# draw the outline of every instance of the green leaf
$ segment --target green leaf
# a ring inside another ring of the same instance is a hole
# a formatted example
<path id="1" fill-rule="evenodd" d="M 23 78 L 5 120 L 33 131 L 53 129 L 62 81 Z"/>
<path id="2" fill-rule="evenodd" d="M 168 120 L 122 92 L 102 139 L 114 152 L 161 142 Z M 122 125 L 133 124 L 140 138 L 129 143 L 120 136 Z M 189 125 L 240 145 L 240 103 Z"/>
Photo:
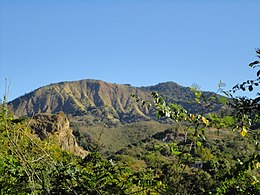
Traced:
<path id="1" fill-rule="evenodd" d="M 228 101 L 229 100 L 225 97 L 221 96 L 218 98 L 219 103 L 226 105 Z"/>
<path id="2" fill-rule="evenodd" d="M 251 84 L 248 88 L 250 92 L 253 91 L 253 86 Z"/>
<path id="3" fill-rule="evenodd" d="M 202 143 L 199 141 L 196 142 L 197 147 L 202 147 Z"/>
<path id="4" fill-rule="evenodd" d="M 259 61 L 255 61 L 251 63 L 250 62 L 249 66 L 254 68 L 256 66 L 254 65 L 260 64 L 260 62 Z"/>

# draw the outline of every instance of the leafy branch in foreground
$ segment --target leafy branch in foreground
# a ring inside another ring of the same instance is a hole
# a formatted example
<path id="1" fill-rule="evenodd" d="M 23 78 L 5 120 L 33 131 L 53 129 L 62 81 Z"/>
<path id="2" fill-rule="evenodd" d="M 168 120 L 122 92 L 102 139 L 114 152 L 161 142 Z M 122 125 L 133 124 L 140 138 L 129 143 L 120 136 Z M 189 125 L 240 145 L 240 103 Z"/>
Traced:
<path id="1" fill-rule="evenodd" d="M 141 101 L 143 106 L 147 105 L 155 109 L 156 115 L 158 119 L 163 118 L 167 118 L 177 123 L 179 128 L 182 132 L 184 136 L 184 139 L 181 146 L 178 146 L 174 143 L 170 143 L 167 145 L 170 149 L 172 155 L 179 159 L 172 164 L 175 166 L 174 171 L 174 180 L 168 182 L 171 183 L 171 182 L 175 183 L 175 187 L 170 185 L 168 189 L 168 193 L 184 193 L 185 190 L 176 186 L 182 186 L 185 181 L 185 176 L 189 169 L 191 163 L 195 161 L 195 156 L 191 154 L 198 150 L 202 147 L 202 143 L 206 141 L 205 133 L 206 127 L 210 127 L 210 122 L 206 117 L 199 114 L 193 114 L 189 113 L 181 106 L 177 104 L 167 104 L 163 97 L 156 92 L 151 93 L 153 99 L 152 103 L 142 100 L 135 95 L 131 95 L 137 100 L 137 102 Z M 196 183 L 195 181 L 194 185 L 190 184 L 191 186 L 191 194 L 195 187 Z M 171 169 L 170 167 L 167 168 Z"/>
<path id="2" fill-rule="evenodd" d="M 233 113 L 232 114 L 236 120 L 236 125 L 235 129 L 240 129 L 241 131 L 241 135 L 244 137 L 251 128 L 255 129 L 260 127 L 259 123 L 260 121 L 260 94 L 257 90 L 260 84 L 260 61 L 257 60 L 249 64 L 249 67 L 256 69 L 258 69 L 256 72 L 256 79 L 251 79 L 235 85 L 231 90 L 226 91 L 222 88 L 221 87 L 221 92 L 225 94 L 229 99 L 229 106 L 233 109 Z M 250 92 L 256 91 L 256 97 L 252 98 L 236 96 L 236 92 L 240 91 L 244 91 L 248 90 Z M 256 49 L 256 54 L 257 58 L 260 58 L 260 49 Z"/>
<path id="3" fill-rule="evenodd" d="M 119 166 L 111 160 L 102 157 L 100 153 L 96 152 L 91 153 L 83 159 L 61 149 L 58 139 L 55 135 L 49 135 L 47 139 L 42 140 L 31 132 L 28 121 L 15 119 L 10 115 L 4 102 L 1 106 L 3 111 L 0 114 L 0 194 L 150 194 L 154 193 L 161 194 L 165 187 L 163 183 L 155 179 L 151 170 L 143 170 L 139 172 L 134 172 L 126 166 Z"/>
<path id="4" fill-rule="evenodd" d="M 209 144 L 205 135 L 206 131 L 216 128 L 221 129 L 232 128 L 240 131 L 241 136 L 243 139 L 254 140 L 256 149 L 254 153 L 249 158 L 245 159 L 237 158 L 237 163 L 232 166 L 230 170 L 226 169 L 220 171 L 223 173 L 215 174 L 215 182 L 208 193 L 225 194 L 256 194 L 260 192 L 259 171 L 259 165 L 260 161 L 259 156 L 258 132 L 248 132 L 254 122 L 259 121 L 259 114 L 260 110 L 259 103 L 260 99 L 259 94 L 255 99 L 251 99 L 244 97 L 234 97 L 231 93 L 241 89 L 243 92 L 246 88 L 250 91 L 254 90 L 253 84 L 256 88 L 259 84 L 260 78 L 260 71 L 257 71 L 257 79 L 248 81 L 233 87 L 233 89 L 227 92 L 223 91 L 227 96 L 223 102 L 227 104 L 230 108 L 226 113 L 219 115 L 216 113 L 211 113 L 206 115 L 200 114 L 189 113 L 182 106 L 175 104 L 169 104 L 156 92 L 152 92 L 153 102 L 151 103 L 141 99 L 135 95 L 131 95 L 139 102 L 142 101 L 142 106 L 148 105 L 154 109 L 158 118 L 167 118 L 176 122 L 185 136 L 182 147 L 175 147 L 173 155 L 177 156 L 178 162 L 175 166 L 174 171 L 175 177 L 171 182 L 175 184 L 167 190 L 172 193 L 184 193 L 184 189 L 179 189 L 184 185 L 188 185 L 183 183 L 187 169 L 189 168 L 192 162 L 196 161 L 197 155 L 208 152 L 207 157 L 212 156 L 206 161 L 214 167 L 214 156 L 205 146 Z M 206 97 L 196 88 L 191 89 L 195 94 L 195 100 L 197 104 L 203 105 L 205 109 L 209 108 L 213 102 L 218 99 L 215 97 Z M 194 189 L 199 187 L 199 192 L 205 192 L 206 188 L 201 185 L 195 187 L 199 182 L 197 179 L 190 187 L 187 194 L 195 193 Z M 249 65 L 254 68 L 258 68 L 260 61 L 255 61 Z M 221 91 L 225 85 L 220 81 L 219 90 Z M 257 50 L 258 57 L 260 57 L 260 50 Z M 168 167 L 168 171 L 172 168 Z M 210 173 L 212 170 L 208 169 Z M 221 97 L 219 100 L 222 101 Z"/>
<path id="5" fill-rule="evenodd" d="M 246 91 L 247 88 L 249 92 L 253 91 L 254 87 L 258 87 L 260 84 L 260 71 L 259 69 L 256 73 L 256 79 L 253 79 L 245 81 L 240 84 L 235 85 L 235 86 L 229 91 L 234 93 L 239 90 Z M 255 68 L 260 68 L 260 61 L 257 60 L 249 64 L 250 67 Z M 260 49 L 256 49 L 256 55 L 259 59 L 260 57 Z M 259 92 L 258 95 L 259 96 L 260 96 Z"/>

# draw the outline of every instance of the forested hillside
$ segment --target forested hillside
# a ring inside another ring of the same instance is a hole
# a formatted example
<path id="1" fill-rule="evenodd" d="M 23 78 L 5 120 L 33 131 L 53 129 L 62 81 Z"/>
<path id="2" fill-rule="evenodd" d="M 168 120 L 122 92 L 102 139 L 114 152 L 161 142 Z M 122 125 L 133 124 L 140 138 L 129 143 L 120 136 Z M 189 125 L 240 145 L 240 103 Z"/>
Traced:
<path id="1" fill-rule="evenodd" d="M 167 123 L 173 123 L 169 120 L 158 120 L 155 114 L 155 109 L 146 107 L 136 101 L 131 95 L 133 94 L 147 101 L 152 101 L 151 93 L 156 90 L 165 98 L 167 102 L 179 104 L 192 113 L 202 113 L 202 105 L 196 103 L 194 91 L 189 87 L 183 87 L 173 82 L 165 82 L 154 86 L 144 87 L 134 87 L 128 84 L 124 85 L 114 84 L 98 80 L 79 80 L 81 81 L 63 82 L 42 87 L 31 92 L 12 101 L 8 104 L 11 111 L 13 111 L 15 116 L 26 116 L 31 117 L 38 113 L 54 114 L 58 112 L 63 112 L 68 116 L 72 127 L 80 144 L 88 150 L 91 146 L 87 143 L 91 142 L 95 144 L 102 143 L 102 151 L 105 153 L 115 152 L 132 143 L 138 142 L 155 133 L 162 131 L 170 127 Z M 220 96 L 211 92 L 201 92 L 206 97 L 215 97 L 215 101 L 204 111 L 208 112 L 212 112 L 220 110 L 221 104 L 218 100 Z M 102 130 L 102 136 L 99 135 Z"/>
<path id="2" fill-rule="evenodd" d="M 125 85 L 111 85 L 100 81 L 63 83 L 47 86 L 47 92 L 42 88 L 16 100 L 7 105 L 6 95 L 1 105 L 0 122 L 0 194 L 7 194 L 220 194 L 260 194 L 260 131 L 258 127 L 260 112 L 260 93 L 255 98 L 239 97 L 235 96 L 237 91 L 259 91 L 260 77 L 259 60 L 248 65 L 256 70 L 256 78 L 240 83 L 229 90 L 223 90 L 224 83 L 219 83 L 219 90 L 225 97 L 216 95 L 212 93 L 204 93 L 197 89 L 184 89 L 173 83 L 166 83 L 151 87 L 136 88 Z M 77 154 L 67 146 L 72 142 L 72 148 L 78 147 L 72 134 L 72 129 L 79 142 L 85 149 L 84 155 Z M 139 117 L 132 121 L 125 120 L 126 110 Z M 187 101 L 175 99 L 173 94 L 180 98 L 182 93 L 186 93 Z M 69 119 L 62 113 L 51 115 L 62 110 L 69 115 Z M 117 123 L 109 123 L 107 119 L 112 119 L 118 119 Z M 195 110 L 185 107 L 189 104 L 194 105 Z M 30 117 L 39 112 L 48 112 L 43 114 Z M 27 114 L 27 118 L 14 116 Z M 260 58 L 260 50 L 257 50 L 257 57 Z M 96 111 L 91 113 L 91 109 L 95 107 Z M 117 144 L 110 143 L 117 140 Z M 72 123 L 70 128 L 68 120 Z M 85 114 L 89 117 L 87 121 Z M 84 126 L 85 130 L 80 129 Z"/>

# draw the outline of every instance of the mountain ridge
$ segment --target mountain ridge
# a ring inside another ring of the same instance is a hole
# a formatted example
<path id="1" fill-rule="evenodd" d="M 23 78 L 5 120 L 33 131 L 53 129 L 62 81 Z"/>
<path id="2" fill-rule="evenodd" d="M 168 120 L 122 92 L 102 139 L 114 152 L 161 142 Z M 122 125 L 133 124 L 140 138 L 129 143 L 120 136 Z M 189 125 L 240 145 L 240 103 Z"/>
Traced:
<path id="1" fill-rule="evenodd" d="M 172 81 L 165 82 L 149 86 L 135 87 L 128 84 L 118 84 L 106 82 L 101 80 L 87 79 L 75 81 L 65 81 L 57 83 L 53 83 L 39 88 L 29 93 L 19 97 L 8 103 L 18 117 L 25 115 L 30 117 L 38 113 L 47 113 L 54 114 L 61 111 L 69 115 L 78 116 L 87 115 L 92 113 L 92 115 L 99 116 L 105 114 L 107 118 L 112 118 L 115 120 L 120 120 L 117 122 L 129 122 L 128 119 L 132 117 L 135 122 L 138 118 L 142 118 L 143 120 L 151 118 L 153 114 L 153 112 L 135 102 L 133 98 L 131 98 L 131 94 L 135 94 L 145 100 L 152 101 L 151 94 L 154 91 L 159 92 L 166 100 L 168 102 L 181 104 L 186 109 L 192 111 L 193 107 L 192 102 L 195 97 L 194 92 L 191 91 L 189 87 L 184 87 Z M 214 92 L 202 92 L 208 95 L 214 95 Z M 97 107 L 100 112 L 99 113 L 96 109 Z M 108 114 L 103 112 L 108 111 Z"/>
<path id="2" fill-rule="evenodd" d="M 84 80 L 54 83 L 39 88 L 8 103 L 8 105 L 17 117 L 25 115 L 29 117 L 42 113 L 51 114 L 55 114 L 59 112 L 63 112 L 68 116 L 73 132 L 78 135 L 76 137 L 81 144 L 85 145 L 85 149 L 89 150 L 89 143 L 100 144 L 104 144 L 104 152 L 110 151 L 116 151 L 128 145 L 153 134 L 160 132 L 168 128 L 167 121 L 158 121 L 155 114 L 155 110 L 144 107 L 132 97 L 131 94 L 135 94 L 142 99 L 152 102 L 151 92 L 157 91 L 165 98 L 168 103 L 176 103 L 181 105 L 191 113 L 200 111 L 200 107 L 194 103 L 195 96 L 193 91 L 187 87 L 183 87 L 174 82 L 164 82 L 153 86 L 141 87 L 134 87 L 128 84 L 113 84 L 100 80 L 86 79 Z M 216 95 L 211 92 L 204 92 L 207 95 Z M 219 110 L 218 105 L 216 105 L 213 110 Z"/>
<path id="3" fill-rule="evenodd" d="M 111 113 L 113 113 L 115 118 L 123 117 L 129 113 L 134 113 L 140 116 L 145 116 L 147 110 L 143 108 L 136 104 L 129 94 L 136 93 L 144 98 L 149 94 L 146 92 L 140 91 L 136 88 L 128 85 L 114 84 L 98 80 L 94 80 L 86 79 L 88 80 L 83 80 L 67 82 L 61 82 L 41 87 L 25 95 L 15 99 L 8 103 L 14 111 L 15 115 L 20 116 L 26 115 L 30 117 L 38 113 L 55 113 L 62 111 L 67 114 L 76 115 L 83 115 L 95 108 L 101 108 L 103 107 L 110 108 Z"/>

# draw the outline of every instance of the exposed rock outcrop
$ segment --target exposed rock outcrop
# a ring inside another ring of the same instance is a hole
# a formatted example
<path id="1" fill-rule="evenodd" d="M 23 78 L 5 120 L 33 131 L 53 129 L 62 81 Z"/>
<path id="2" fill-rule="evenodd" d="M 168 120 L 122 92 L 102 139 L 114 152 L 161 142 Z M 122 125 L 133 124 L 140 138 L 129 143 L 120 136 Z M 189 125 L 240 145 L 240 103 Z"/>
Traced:
<path id="1" fill-rule="evenodd" d="M 72 129 L 70 128 L 69 121 L 67 117 L 64 113 L 60 112 L 56 114 L 38 114 L 36 115 L 31 119 L 29 124 L 31 128 L 32 132 L 39 136 L 40 139 L 45 139 L 50 135 L 48 134 L 57 135 L 60 143 L 62 150 L 70 151 L 79 156 L 84 157 L 88 154 L 88 151 L 83 150 L 82 148 L 77 145 L 76 139 L 72 133 Z"/>

